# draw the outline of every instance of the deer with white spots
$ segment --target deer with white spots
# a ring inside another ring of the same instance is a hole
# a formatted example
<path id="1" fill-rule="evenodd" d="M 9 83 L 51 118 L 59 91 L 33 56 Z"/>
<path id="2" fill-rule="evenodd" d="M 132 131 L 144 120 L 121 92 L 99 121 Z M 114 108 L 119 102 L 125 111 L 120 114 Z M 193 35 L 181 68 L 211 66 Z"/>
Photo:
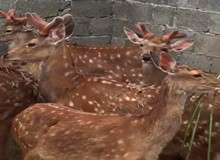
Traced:
<path id="1" fill-rule="evenodd" d="M 27 22 L 27 18 L 26 16 L 22 17 L 16 17 L 15 13 L 15 9 L 10 9 L 7 14 L 6 12 L 0 11 L 0 15 L 4 16 L 6 23 L 1 27 L 0 32 L 0 43 L 3 44 L 7 45 L 8 51 L 12 50 L 12 49 L 17 47 L 34 38 L 36 33 L 35 32 L 33 26 L 29 25 Z M 32 70 L 31 74 L 35 77 L 39 76 L 38 75 L 37 69 L 39 66 L 39 64 L 28 64 L 24 63 L 18 64 L 14 63 L 16 64 L 16 67 L 20 65 L 25 65 L 28 70 Z M 65 26 L 68 28 L 68 24 L 71 19 L 72 21 L 72 15 L 71 17 L 67 14 L 63 16 L 65 22 Z M 69 30 L 67 31 L 71 31 L 71 29 L 67 29 Z M 4 55 L 6 54 L 4 53 L 3 53 Z"/>
<path id="2" fill-rule="evenodd" d="M 157 78 L 163 80 L 166 73 L 160 74 L 162 72 L 158 68 L 151 64 L 154 62 L 149 61 L 149 52 L 155 51 L 159 53 L 158 48 L 162 47 L 161 50 L 166 51 L 166 50 L 181 51 L 186 49 L 190 47 L 194 42 L 191 40 L 181 40 L 174 43 L 170 43 L 169 39 L 176 36 L 179 37 L 185 36 L 174 31 L 170 36 L 165 35 L 165 38 L 160 39 L 154 38 L 154 34 L 147 30 L 144 25 L 140 25 L 140 29 L 144 34 L 145 39 L 140 37 L 134 32 L 129 29 L 125 28 L 125 32 L 130 40 L 134 43 L 140 45 L 143 49 L 143 54 L 142 58 L 144 74 L 143 75 L 145 80 L 149 81 L 153 80 Z M 202 158 L 205 160 L 208 148 L 208 135 L 207 135 L 209 128 L 208 120 L 210 113 L 209 106 L 212 104 L 215 104 L 215 109 L 214 116 L 215 124 L 220 123 L 219 115 L 220 105 L 220 95 L 218 92 L 215 97 L 216 101 L 213 103 L 213 96 L 212 94 L 205 97 L 201 103 L 203 107 L 203 111 L 200 118 L 201 119 L 200 123 L 199 130 L 196 135 L 195 139 L 194 148 L 191 154 L 191 158 L 194 160 L 201 160 Z M 182 153 L 182 156 L 185 157 L 188 150 L 187 146 L 183 148 L 181 147 L 183 138 L 185 133 L 185 130 L 187 123 L 184 123 L 181 128 L 177 135 L 167 148 L 169 153 Z M 212 138 L 214 139 L 213 143 L 213 153 L 212 151 L 213 156 L 218 153 L 219 149 L 219 141 L 220 137 L 217 135 L 220 135 L 218 127 L 214 127 L 212 133 Z M 194 109 L 191 105 L 188 109 L 188 112 L 183 115 L 184 122 L 188 121 L 192 115 Z M 148 38 L 152 42 L 156 42 L 150 44 Z M 188 104 L 192 103 L 188 98 Z M 150 74 L 152 76 L 146 76 Z M 153 73 L 158 72 L 157 74 Z M 160 78 L 158 75 L 161 75 Z M 145 52 L 148 51 L 148 53 Z"/>
<path id="3" fill-rule="evenodd" d="M 220 151 L 220 117 L 220 93 L 218 92 L 216 93 L 207 95 L 202 99 L 200 107 L 202 109 L 199 121 L 198 126 L 194 139 L 192 150 L 190 153 L 190 160 L 207 160 L 208 143 L 209 135 L 209 122 L 211 109 L 213 109 L 213 119 L 211 137 L 212 135 L 212 144 L 211 159 L 219 155 Z M 195 105 L 195 100 L 194 96 L 189 100 L 188 98 L 188 101 L 186 105 L 187 106 L 186 110 L 183 115 L 183 123 L 180 130 L 179 130 L 177 134 L 174 138 L 165 149 L 162 155 L 166 155 L 167 157 L 171 157 L 179 155 L 183 160 L 187 156 L 190 138 L 192 133 L 189 134 L 184 146 L 182 146 L 183 141 L 186 127 L 193 113 L 196 106 Z M 193 124 L 194 126 L 195 121 L 194 119 Z"/>
<path id="4" fill-rule="evenodd" d="M 0 121 L 0 160 L 4 159 L 3 152 L 4 154 L 6 148 L 11 149 L 6 147 L 7 145 L 7 141 L 10 135 L 11 125 L 12 119 L 19 113 L 25 109 L 29 106 L 32 105 L 37 102 L 38 98 L 38 85 L 36 82 L 30 75 L 20 71 L 11 68 L 5 67 L 0 67 Z M 17 157 L 16 160 L 18 159 Z"/>
<path id="5" fill-rule="evenodd" d="M 67 43 L 62 43 L 63 47 L 65 47 L 68 52 L 68 56 L 64 53 L 62 57 L 59 58 L 59 60 L 64 59 L 64 64 L 68 69 L 69 63 L 69 58 L 73 62 L 78 69 L 78 72 L 87 76 L 94 77 L 102 77 L 128 83 L 143 84 L 143 75 L 142 64 L 140 60 L 142 49 L 138 45 L 130 46 L 116 47 L 118 46 L 91 46 L 75 45 Z M 136 28 L 142 32 L 144 36 L 145 50 L 147 45 L 149 49 L 155 49 L 159 51 L 164 50 L 169 51 L 169 49 L 175 50 L 174 47 L 169 47 L 172 45 L 171 40 L 177 38 L 182 38 L 186 36 L 184 33 L 173 33 L 165 35 L 161 38 L 156 38 L 152 32 L 150 37 L 149 34 L 144 26 L 140 24 L 136 24 Z M 152 69 L 148 67 L 150 71 L 143 74 L 147 75 L 144 78 L 147 85 L 159 85 L 164 77 L 165 75 L 161 72 L 157 72 L 153 66 Z M 41 35 L 46 35 L 50 34 L 46 31 L 43 31 L 45 26 L 49 23 L 40 18 L 39 16 L 34 13 L 29 16 L 29 23 L 35 26 L 39 29 Z M 51 45 L 47 43 L 43 46 L 42 45 L 41 51 L 44 50 L 44 52 L 51 52 L 51 47 L 46 45 Z M 32 46 L 28 46 L 29 49 L 35 48 L 37 41 L 32 41 Z M 71 32 L 67 31 L 71 29 L 71 24 L 69 29 L 66 29 L 68 36 Z M 56 47 L 61 46 L 60 42 Z M 41 37 L 41 40 L 45 38 L 46 37 Z M 189 46 L 181 50 L 187 49 L 190 45 Z M 150 75 L 152 72 L 154 76 Z M 158 76 L 160 78 L 154 78 Z M 52 46 L 55 48 L 55 45 Z M 146 70 L 143 71 L 146 72 Z M 149 78 L 149 80 L 146 79 Z"/>
<path id="6" fill-rule="evenodd" d="M 42 92 L 50 93 L 47 99 L 52 102 L 60 96 L 64 94 L 68 90 L 70 90 L 70 86 L 75 87 L 79 82 L 79 74 L 91 77 L 99 76 L 104 77 L 108 79 L 112 79 L 121 82 L 125 82 L 123 77 L 124 73 L 132 77 L 138 76 L 139 78 L 136 77 L 135 80 L 139 81 L 143 78 L 142 74 L 142 70 L 140 58 L 141 52 L 138 56 L 136 53 L 138 52 L 129 52 L 130 54 L 120 52 L 120 55 L 117 49 L 111 53 L 111 49 L 102 50 L 104 48 L 94 49 L 92 48 L 87 50 L 81 46 L 73 46 L 67 45 L 64 41 L 65 33 L 60 26 L 60 30 L 59 35 L 54 34 L 49 35 L 50 28 L 45 30 L 48 26 L 53 26 L 53 22 L 49 23 L 44 21 L 39 17 L 35 14 L 28 14 L 27 15 L 29 23 L 33 24 L 39 28 L 40 35 L 44 35 L 33 39 L 21 47 L 9 52 L 9 58 L 13 58 L 18 60 L 23 61 L 34 63 L 38 62 L 46 61 L 46 63 L 41 63 L 44 68 L 41 73 L 41 77 L 42 88 Z M 174 33 L 164 36 L 165 37 L 172 37 L 166 39 L 178 38 L 183 37 L 186 35 L 179 33 L 175 36 L 170 36 Z M 89 60 L 85 63 L 84 63 L 86 59 Z M 31 73 L 35 75 L 35 72 L 31 72 Z M 106 65 L 103 65 L 100 66 L 101 63 Z M 118 70 L 114 68 L 121 68 Z M 57 75 L 64 75 L 58 77 Z M 56 33 L 54 31 L 50 33 Z M 60 36 L 64 39 L 60 39 Z M 106 70 L 103 72 L 100 70 Z M 67 33 L 69 31 L 66 29 Z M 72 29 L 74 25 L 73 23 Z M 91 60 L 92 56 L 93 60 Z M 114 69 L 114 73 L 112 72 Z"/>
<path id="7" fill-rule="evenodd" d="M 150 85 L 155 84 L 160 85 L 166 75 L 167 74 L 163 72 L 156 67 L 150 59 L 149 53 L 152 52 L 159 53 L 162 51 L 168 53 L 169 51 L 173 51 L 177 52 L 186 50 L 194 44 L 194 40 L 180 40 L 173 43 L 173 42 L 170 41 L 176 38 L 182 38 L 186 37 L 186 33 L 180 33 L 177 31 L 175 31 L 170 34 L 165 35 L 161 38 L 157 37 L 155 37 L 154 33 L 153 33 L 148 30 L 147 29 L 144 24 L 139 24 L 135 26 L 144 34 L 143 38 L 139 37 L 139 35 L 133 31 L 125 27 L 124 30 L 129 40 L 135 44 L 140 45 L 142 49 L 142 54 L 143 70 L 144 76 L 143 76 L 145 83 Z"/>
<path id="8" fill-rule="evenodd" d="M 0 138 L 0 159 L 19 159 L 16 148 L 13 144 L 14 144 L 10 135 L 10 131 L 11 123 L 12 119 L 20 112 L 29 106 L 37 102 L 37 98 L 38 86 L 37 82 L 32 78 L 32 76 L 22 71 L 19 71 L 15 69 L 10 68 L 8 64 L 1 62 L 0 67 L 0 94 L 1 92 L 0 101 L 0 131 L 1 129 Z M 7 45 L 8 51 L 16 47 L 33 38 L 34 34 L 31 27 L 27 25 L 27 17 L 16 17 L 14 9 L 10 9 L 7 13 L 0 11 L 0 15 L 4 17 L 6 21 L 4 25 L 0 28 L 0 43 Z M 0 55 L 6 55 L 3 51 Z M 4 151 L 7 154 L 3 155 Z M 8 142 L 8 137 L 9 139 L 10 142 Z M 12 152 L 12 148 L 14 149 Z"/>
<path id="9" fill-rule="evenodd" d="M 155 89 L 154 88 L 145 90 L 143 88 L 139 88 L 120 83 L 113 80 L 108 80 L 100 78 L 87 78 L 77 73 L 77 77 L 74 73 L 73 75 L 76 65 L 69 65 L 72 64 L 67 62 L 69 56 L 67 53 L 62 64 L 62 57 L 62 53 L 56 56 L 59 62 L 55 63 L 55 62 L 50 65 L 50 69 L 52 68 L 53 72 L 49 71 L 44 63 L 42 71 L 47 71 L 43 74 L 48 78 L 45 78 L 46 82 L 44 83 L 47 88 L 50 83 L 49 89 L 54 88 L 50 86 L 56 86 L 52 95 L 58 95 L 54 98 L 50 98 L 47 100 L 54 102 L 58 102 L 67 106 L 80 110 L 89 112 L 106 113 L 127 113 L 139 115 L 145 113 L 151 112 L 153 108 L 149 105 L 157 101 L 157 97 L 159 93 L 159 88 Z M 22 55 L 13 55 L 16 57 L 22 59 L 26 61 L 30 61 L 29 57 L 31 57 L 31 62 L 38 60 L 39 56 L 43 59 L 49 55 L 47 54 L 37 55 L 41 53 L 38 47 L 45 46 L 51 42 L 56 42 L 58 36 L 56 37 L 51 37 L 44 41 L 43 42 L 44 36 L 38 39 L 34 39 L 24 45 L 28 47 L 22 47 L 21 52 L 16 52 Z M 144 43 L 143 48 L 143 53 L 146 53 L 146 51 L 152 51 L 160 53 L 160 50 L 155 49 L 153 46 L 167 46 L 162 49 L 163 51 L 167 51 L 165 48 L 169 48 L 168 44 L 162 44 L 167 41 L 156 38 L 151 39 L 151 44 L 154 40 L 155 45 L 146 45 L 149 43 Z M 176 45 L 171 44 L 173 49 L 180 50 L 185 49 L 193 44 L 193 42 L 189 40 L 185 40 L 174 43 Z M 71 73 L 66 71 L 67 72 L 62 73 L 62 68 L 67 68 L 71 68 Z M 24 50 L 31 47 L 29 46 L 33 46 L 29 56 L 27 50 Z M 178 140 L 184 136 L 177 136 Z M 57 77 L 57 75 L 61 75 L 64 74 L 64 76 Z M 179 36 L 183 36 L 183 34 L 176 34 Z M 143 58 L 145 61 L 145 54 L 143 54 Z M 175 32 L 169 35 L 174 36 Z M 58 53 L 64 52 L 62 51 L 58 50 Z M 57 66 L 61 67 L 56 70 Z M 71 87 L 71 85 L 76 86 L 78 87 Z M 125 29 L 126 33 L 129 29 Z M 65 81 L 70 83 L 62 83 Z M 183 131 L 178 135 L 182 135 Z M 130 33 L 135 34 L 134 31 Z M 52 59 L 49 61 L 51 64 Z M 57 81 L 53 82 L 56 78 Z M 56 55 L 55 51 L 53 54 Z M 165 39 L 169 39 L 168 37 Z M 47 94 L 47 92 L 43 92 Z M 151 46 L 152 48 L 148 47 Z"/>
<path id="10" fill-rule="evenodd" d="M 109 113 L 117 112 L 135 114 L 140 114 L 148 112 L 153 108 L 143 107 L 152 102 L 158 93 L 155 93 L 155 89 L 150 89 L 142 91 L 142 87 L 138 88 L 127 84 L 104 78 L 96 77 L 87 77 L 81 74 L 77 66 L 72 59 L 68 49 L 63 42 L 65 35 L 65 30 L 63 24 L 59 24 L 62 17 L 57 17 L 50 23 L 46 24 L 51 27 L 45 31 L 40 29 L 40 33 L 48 34 L 50 32 L 49 36 L 45 38 L 41 36 L 31 40 L 22 46 L 10 52 L 8 56 L 9 60 L 25 61 L 29 63 L 41 62 L 42 67 L 39 71 L 40 73 L 38 79 L 40 83 L 41 92 L 44 98 L 49 102 L 54 102 L 63 104 L 72 108 L 88 112 Z M 38 21 L 30 14 L 26 14 L 31 23 L 37 25 Z M 47 28 L 44 25 L 39 28 Z M 83 56 L 83 53 L 79 54 Z"/>
<path id="11" fill-rule="evenodd" d="M 151 104 L 152 111 L 137 116 L 129 114 L 122 115 L 114 114 L 99 114 L 82 112 L 65 107 L 59 104 L 37 104 L 30 107 L 17 116 L 13 122 L 13 131 L 16 138 L 22 149 L 26 160 L 34 159 L 37 160 L 69 160 L 73 159 L 88 160 L 156 160 L 161 151 L 174 136 L 179 129 L 182 122 L 182 116 L 187 98 L 192 92 L 210 92 L 220 89 L 220 81 L 211 75 L 190 67 L 184 66 L 176 66 L 176 61 L 170 56 L 163 52 L 158 55 L 151 51 L 150 55 L 155 65 L 168 74 L 162 83 L 157 100 Z"/>

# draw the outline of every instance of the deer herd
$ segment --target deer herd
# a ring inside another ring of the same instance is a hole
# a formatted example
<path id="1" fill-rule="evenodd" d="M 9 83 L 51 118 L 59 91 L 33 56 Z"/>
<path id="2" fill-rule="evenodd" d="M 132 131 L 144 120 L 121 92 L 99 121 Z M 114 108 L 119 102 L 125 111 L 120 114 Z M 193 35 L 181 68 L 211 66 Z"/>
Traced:
<path id="1" fill-rule="evenodd" d="M 0 14 L 5 18 L 5 23 L 0 30 L 0 43 L 8 45 L 7 55 L 2 55 L 0 69 L 0 160 L 4 160 L 8 138 L 12 134 L 22 151 L 24 160 L 158 160 L 182 160 L 188 152 L 187 147 L 181 146 L 186 126 L 193 112 L 193 94 L 210 93 L 203 100 L 201 105 L 202 111 L 191 154 L 191 160 L 206 160 L 208 147 L 208 137 L 210 108 L 214 109 L 214 117 L 212 133 L 212 160 L 220 160 L 220 97 L 220 80 L 213 75 L 189 66 L 179 66 L 174 58 L 169 55 L 169 51 L 184 51 L 193 45 L 195 41 L 184 39 L 187 34 L 176 31 L 158 38 L 142 24 L 135 24 L 138 33 L 124 27 L 124 31 L 130 41 L 136 45 L 124 46 L 98 46 L 71 44 L 65 40 L 71 36 L 74 29 L 74 23 L 72 15 L 57 16 L 49 23 L 34 13 L 26 13 L 24 17 L 18 17 L 13 8 L 6 13 L 0 10 Z"/>

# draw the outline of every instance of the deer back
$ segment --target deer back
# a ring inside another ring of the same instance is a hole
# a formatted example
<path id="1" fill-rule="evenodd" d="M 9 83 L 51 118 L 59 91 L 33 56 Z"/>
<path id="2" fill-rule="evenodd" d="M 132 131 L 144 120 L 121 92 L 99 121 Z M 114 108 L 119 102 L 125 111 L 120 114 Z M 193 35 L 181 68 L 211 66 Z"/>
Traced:
<path id="1" fill-rule="evenodd" d="M 73 60 L 76 67 L 79 68 L 80 73 L 82 73 L 88 76 L 92 77 L 96 76 L 97 77 L 106 77 L 109 79 L 117 80 L 117 81 L 129 83 L 135 83 L 140 84 L 140 82 L 143 82 L 143 76 L 141 66 L 140 55 L 141 57 L 141 51 L 138 46 L 125 46 L 121 47 L 117 46 L 92 46 L 68 45 Z"/>

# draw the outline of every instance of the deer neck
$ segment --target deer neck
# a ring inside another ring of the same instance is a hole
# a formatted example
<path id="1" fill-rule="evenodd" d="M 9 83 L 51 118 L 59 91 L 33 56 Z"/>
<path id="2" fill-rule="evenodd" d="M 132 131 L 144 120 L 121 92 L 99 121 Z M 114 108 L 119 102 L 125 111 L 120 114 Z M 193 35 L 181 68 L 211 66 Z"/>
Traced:
<path id="1" fill-rule="evenodd" d="M 181 90 L 174 85 L 169 84 L 168 80 L 165 79 L 162 85 L 161 86 L 160 95 L 158 99 L 155 110 L 152 111 L 150 115 L 146 115 L 141 118 L 142 127 L 139 128 L 143 128 L 143 134 L 145 134 L 146 139 L 144 140 L 148 143 L 144 146 L 146 146 L 146 150 L 152 150 L 153 147 L 154 149 L 152 154 L 157 155 L 158 155 L 167 144 L 174 136 L 179 129 L 182 122 L 182 116 L 184 107 L 187 97 L 187 96 L 184 91 Z"/>
<path id="2" fill-rule="evenodd" d="M 165 73 L 159 69 L 154 65 L 152 61 L 147 61 L 149 62 L 143 62 L 142 64 L 143 74 L 143 78 L 146 85 L 161 85 L 162 82 L 166 76 L 166 73 Z"/>
<path id="3" fill-rule="evenodd" d="M 76 81 L 80 76 L 76 70 L 73 63 L 67 47 L 66 47 L 65 43 L 60 43 L 62 44 L 59 44 L 55 51 L 56 53 L 51 56 L 41 65 L 39 81 L 41 85 L 40 84 L 41 91 L 46 100 L 50 101 L 51 102 L 57 102 L 61 96 L 65 94 L 68 90 L 72 89 L 74 85 L 74 84 L 78 82 Z"/>

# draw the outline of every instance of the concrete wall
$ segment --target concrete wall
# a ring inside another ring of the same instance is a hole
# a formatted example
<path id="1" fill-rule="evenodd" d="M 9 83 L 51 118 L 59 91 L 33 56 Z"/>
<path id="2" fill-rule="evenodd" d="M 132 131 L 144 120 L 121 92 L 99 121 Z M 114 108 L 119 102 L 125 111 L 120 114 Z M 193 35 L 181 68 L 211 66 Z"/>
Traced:
<path id="1" fill-rule="evenodd" d="M 5 11 L 9 8 L 15 7 L 16 9 L 24 12 L 28 11 L 35 12 L 48 19 L 66 13 L 70 13 L 74 16 L 76 24 L 74 34 L 69 41 L 84 44 L 96 44 L 103 45 L 107 44 L 122 45 L 130 44 L 126 38 L 123 29 L 123 25 L 134 29 L 133 25 L 137 22 L 144 22 L 150 30 L 158 35 L 177 29 L 185 31 L 189 36 L 188 38 L 196 40 L 195 46 L 180 54 L 173 53 L 174 57 L 182 64 L 192 65 L 206 71 L 211 71 L 215 73 L 220 73 L 220 0 L 138 0 L 6 0 L 0 0 L 0 9 Z"/>

